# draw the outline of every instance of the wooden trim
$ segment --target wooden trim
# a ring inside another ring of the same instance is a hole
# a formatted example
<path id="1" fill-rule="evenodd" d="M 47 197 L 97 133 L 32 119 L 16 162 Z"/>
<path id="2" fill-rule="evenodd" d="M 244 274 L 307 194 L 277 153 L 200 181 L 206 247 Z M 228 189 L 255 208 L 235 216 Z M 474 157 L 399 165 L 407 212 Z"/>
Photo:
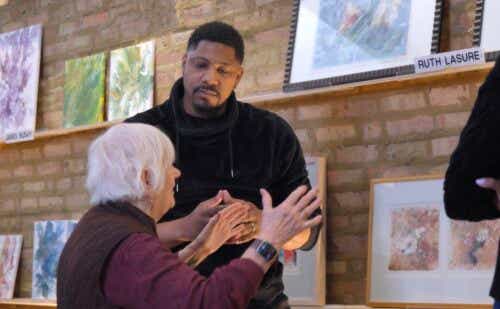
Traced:
<path id="1" fill-rule="evenodd" d="M 316 98 L 319 96 L 338 96 L 357 95 L 379 91 L 387 91 L 408 88 L 418 86 L 434 84 L 452 80 L 469 80 L 474 78 L 483 79 L 488 72 L 493 68 L 494 63 L 490 62 L 484 64 L 448 69 L 441 71 L 421 74 L 417 74 L 385 78 L 322 88 L 294 92 L 292 93 L 276 92 L 268 94 L 251 96 L 243 98 L 242 101 L 248 102 L 257 106 L 267 104 L 276 104 L 289 103 L 294 100 L 303 100 L 309 98 Z M 41 131 L 35 133 L 35 140 L 68 135 L 82 132 L 108 128 L 115 124 L 122 122 L 124 120 L 116 120 L 109 122 L 104 122 L 96 124 L 71 128 L 64 128 Z M 0 150 L 7 145 L 0 140 Z M 25 141 L 24 143 L 31 141 Z"/>
<path id="2" fill-rule="evenodd" d="M 49 308 L 56 308 L 57 306 L 55 301 L 51 300 L 44 300 L 24 298 L 20 298 L 18 299 L 0 300 L 0 308 L 42 308 L 40 307 Z"/>

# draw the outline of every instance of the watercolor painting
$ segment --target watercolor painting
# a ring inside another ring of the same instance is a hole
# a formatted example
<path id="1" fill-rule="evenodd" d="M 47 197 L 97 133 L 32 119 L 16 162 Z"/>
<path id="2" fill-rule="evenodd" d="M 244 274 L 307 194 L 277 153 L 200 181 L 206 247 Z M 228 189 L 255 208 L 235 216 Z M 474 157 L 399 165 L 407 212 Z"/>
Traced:
<path id="1" fill-rule="evenodd" d="M 36 121 L 37 102 L 40 66 L 42 31 L 42 25 L 35 25 L 11 32 L 0 34 L 0 139 L 10 142 L 33 139 Z"/>
<path id="2" fill-rule="evenodd" d="M 32 285 L 32 298 L 39 299 L 56 299 L 56 282 L 57 266 L 60 255 L 67 240 L 76 226 L 77 220 L 61 220 L 59 221 L 38 221 L 34 223 L 34 237 L 33 260 Z"/>
<path id="3" fill-rule="evenodd" d="M 392 58 L 407 54 L 407 45 L 411 4 L 411 0 L 322 0 L 320 4 L 319 17 L 320 22 L 318 23 L 313 64 L 314 68 L 320 68 L 361 62 L 373 60 Z"/>
<path id="4" fill-rule="evenodd" d="M 428 271 L 437 269 L 439 262 L 439 208 L 429 207 L 413 206 L 415 207 L 396 208 L 391 210 L 390 260 L 388 268 L 391 271 Z"/>
<path id="5" fill-rule="evenodd" d="M 144 43 L 112 51 L 110 58 L 109 83 L 108 91 L 107 112 L 108 120 L 123 119 L 129 117 L 153 107 L 154 75 L 154 41 L 150 41 Z"/>
<path id="6" fill-rule="evenodd" d="M 11 299 L 13 296 L 17 273 L 20 257 L 23 237 L 20 235 L 0 235 L 0 299 Z"/>
<path id="7" fill-rule="evenodd" d="M 66 128 L 84 125 L 94 124 L 103 121 L 104 117 L 105 81 L 105 75 L 106 57 L 105 53 L 98 54 L 82 58 L 69 60 L 65 64 L 64 99 L 63 126 Z"/>
<path id="8" fill-rule="evenodd" d="M 451 220 L 450 228 L 449 263 L 448 267 L 452 270 L 493 270 L 496 263 L 498 244 L 498 240 L 500 236 L 500 223 L 496 220 L 477 222 L 457 221 Z"/>

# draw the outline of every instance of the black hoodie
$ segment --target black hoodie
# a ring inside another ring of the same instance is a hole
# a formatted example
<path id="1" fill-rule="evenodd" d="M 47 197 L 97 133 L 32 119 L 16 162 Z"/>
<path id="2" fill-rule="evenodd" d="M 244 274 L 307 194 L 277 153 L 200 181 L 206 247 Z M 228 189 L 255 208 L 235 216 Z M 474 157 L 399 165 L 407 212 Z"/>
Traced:
<path id="1" fill-rule="evenodd" d="M 236 198 L 250 201 L 261 208 L 261 197 L 258 188 L 266 188 L 273 198 L 273 204 L 278 205 L 297 187 L 302 184 L 309 184 L 303 155 L 300 144 L 291 127 L 281 118 L 275 114 L 252 106 L 248 104 L 237 101 L 234 93 L 227 99 L 225 114 L 215 119 L 203 119 L 190 116 L 184 110 L 182 100 L 184 88 L 181 78 L 173 86 L 169 99 L 161 105 L 127 119 L 127 122 L 140 122 L 154 125 L 167 134 L 176 147 L 176 166 L 183 172 L 178 181 L 175 195 L 176 205 L 160 221 L 177 219 L 187 215 L 201 202 L 214 196 L 221 189 L 226 189 Z M 250 243 L 239 245 L 225 245 L 200 264 L 198 268 L 201 274 L 208 276 L 214 269 L 242 255 Z M 276 262 L 267 273 L 260 290 L 256 298 L 264 303 L 271 302 L 283 292 L 282 275 L 282 265 Z M 315 228 L 309 241 L 302 249 L 307 251 L 315 244 L 319 229 Z"/>
<path id="2" fill-rule="evenodd" d="M 471 114 L 461 134 L 458 145 L 451 157 L 444 184 L 444 200 L 446 213 L 452 219 L 476 221 L 488 219 L 500 219 L 500 212 L 495 205 L 496 195 L 494 191 L 481 188 L 474 183 L 477 178 L 487 177 L 500 178 L 500 57 L 496 62 L 495 66 L 479 90 L 477 98 Z M 500 300 L 500 255 L 498 255 L 495 274 L 490 293 L 496 300 Z"/>

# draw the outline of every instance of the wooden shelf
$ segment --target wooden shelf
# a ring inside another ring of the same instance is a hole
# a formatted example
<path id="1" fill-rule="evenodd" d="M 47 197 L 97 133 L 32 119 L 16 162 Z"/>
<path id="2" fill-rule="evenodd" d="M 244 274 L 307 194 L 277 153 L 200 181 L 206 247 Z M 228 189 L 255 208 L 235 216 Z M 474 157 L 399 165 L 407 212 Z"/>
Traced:
<path id="1" fill-rule="evenodd" d="M 394 77 L 371 80 L 309 90 L 292 92 L 278 92 L 241 98 L 242 101 L 251 103 L 255 105 L 289 103 L 293 100 L 302 100 L 310 97 L 325 96 L 337 96 L 356 95 L 373 92 L 401 89 L 435 83 L 442 83 L 448 81 L 479 79 L 484 78 L 494 65 L 494 62 L 489 62 L 485 64 L 454 68 L 441 71 L 421 74 L 402 75 Z M 35 140 L 61 136 L 87 131 L 95 130 L 109 127 L 123 120 L 110 121 L 97 124 L 66 129 L 57 129 L 35 132 Z M 0 149 L 6 145 L 4 142 L 0 141 Z"/>
<path id="2" fill-rule="evenodd" d="M 0 300 L 0 308 L 37 308 L 35 309 L 44 308 L 56 308 L 57 306 L 55 301 L 47 300 L 43 300 L 23 298 L 18 298 L 20 299 Z"/>

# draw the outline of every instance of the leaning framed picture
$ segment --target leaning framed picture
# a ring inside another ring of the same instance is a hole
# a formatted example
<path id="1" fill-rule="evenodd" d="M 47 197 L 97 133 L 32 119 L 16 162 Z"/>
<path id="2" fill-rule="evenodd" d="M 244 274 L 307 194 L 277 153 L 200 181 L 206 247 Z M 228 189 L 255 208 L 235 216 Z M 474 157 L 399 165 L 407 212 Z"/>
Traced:
<path id="1" fill-rule="evenodd" d="M 476 0 L 476 13 L 474 25 L 474 29 L 473 44 L 476 46 L 480 46 L 485 53 L 486 61 L 494 61 L 500 54 L 500 38 L 498 35 L 498 29 L 500 29 L 500 20 L 497 15 L 500 11 L 500 1 L 496 0 Z"/>
<path id="2" fill-rule="evenodd" d="M 325 276 L 326 270 L 325 265 L 326 253 L 325 249 L 326 237 L 326 224 L 323 224 L 316 244 L 310 251 L 290 250 L 281 250 L 279 259 L 284 265 L 283 279 L 285 287 L 285 292 L 288 296 L 290 305 L 295 306 L 325 305 Z M 319 193 L 323 201 L 326 201 L 326 157 L 311 157 L 306 157 L 306 167 L 308 171 L 311 186 L 319 188 Z M 326 218 L 326 210 L 324 204 L 321 206 L 323 218 Z"/>
<path id="3" fill-rule="evenodd" d="M 368 257 L 367 304 L 372 307 L 427 308 L 491 308 L 492 300 L 488 295 L 494 272 L 500 228 L 500 221 L 491 221 L 471 222 L 450 220 L 445 214 L 443 202 L 443 176 L 425 176 L 421 177 L 386 179 L 376 179 L 371 181 L 370 216 Z"/>
<path id="4" fill-rule="evenodd" d="M 442 10 L 442 0 L 295 0 L 283 87 L 284 91 L 301 90 L 413 73 L 414 69 L 413 63 L 416 57 L 424 56 L 438 51 Z"/>

